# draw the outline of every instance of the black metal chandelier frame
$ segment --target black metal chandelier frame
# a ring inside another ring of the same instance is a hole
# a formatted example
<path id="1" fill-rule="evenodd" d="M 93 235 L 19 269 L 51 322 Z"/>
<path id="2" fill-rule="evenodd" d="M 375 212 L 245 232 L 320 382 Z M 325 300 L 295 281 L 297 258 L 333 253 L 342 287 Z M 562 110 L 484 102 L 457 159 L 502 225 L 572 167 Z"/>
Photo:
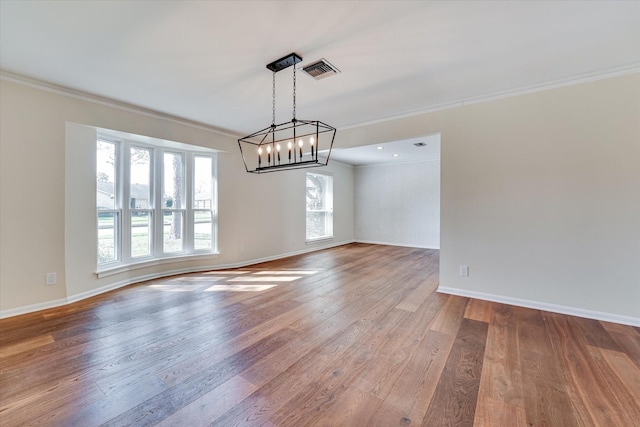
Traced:
<path id="1" fill-rule="evenodd" d="M 272 124 L 268 127 L 239 139 L 238 142 L 246 171 L 250 173 L 263 173 L 286 170 L 324 166 L 328 163 L 336 132 L 336 128 L 317 120 L 301 120 L 296 118 L 296 69 L 295 64 L 303 60 L 294 52 L 267 65 L 267 68 L 273 72 L 273 81 Z M 280 71 L 293 65 L 293 117 L 291 121 L 275 124 L 275 74 Z"/>

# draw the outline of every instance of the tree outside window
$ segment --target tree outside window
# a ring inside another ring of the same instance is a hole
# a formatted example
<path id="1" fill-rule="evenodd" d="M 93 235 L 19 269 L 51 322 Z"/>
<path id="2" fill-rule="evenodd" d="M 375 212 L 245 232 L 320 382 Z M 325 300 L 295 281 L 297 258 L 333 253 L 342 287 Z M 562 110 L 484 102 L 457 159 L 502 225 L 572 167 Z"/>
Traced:
<path id="1" fill-rule="evenodd" d="M 308 241 L 333 237 L 333 176 L 315 173 L 306 173 L 306 240 Z"/>

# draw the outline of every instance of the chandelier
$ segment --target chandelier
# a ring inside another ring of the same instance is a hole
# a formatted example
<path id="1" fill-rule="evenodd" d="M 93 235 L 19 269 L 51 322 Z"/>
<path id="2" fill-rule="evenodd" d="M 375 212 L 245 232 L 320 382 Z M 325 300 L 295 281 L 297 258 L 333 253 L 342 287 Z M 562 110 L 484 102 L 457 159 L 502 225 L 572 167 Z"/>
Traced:
<path id="1" fill-rule="evenodd" d="M 328 164 L 329 158 L 336 132 L 335 128 L 317 120 L 302 120 L 296 118 L 296 63 L 302 61 L 301 56 L 292 53 L 265 66 L 272 71 L 272 124 L 266 128 L 239 139 L 238 143 L 247 173 L 262 173 L 294 169 L 324 166 Z M 275 89 L 276 73 L 293 65 L 293 120 L 284 123 L 276 124 L 275 111 Z"/>

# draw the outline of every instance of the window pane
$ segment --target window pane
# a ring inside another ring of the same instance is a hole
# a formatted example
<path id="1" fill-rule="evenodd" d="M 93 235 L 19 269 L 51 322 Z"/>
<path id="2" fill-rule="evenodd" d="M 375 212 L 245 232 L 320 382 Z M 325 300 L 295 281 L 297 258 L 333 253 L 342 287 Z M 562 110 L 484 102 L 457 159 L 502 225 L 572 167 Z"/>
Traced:
<path id="1" fill-rule="evenodd" d="M 174 252 L 180 252 L 183 248 L 182 240 L 183 230 L 183 212 L 179 212 L 163 211 L 163 250 L 165 253 Z"/>
<path id="2" fill-rule="evenodd" d="M 314 239 L 326 237 L 330 237 L 334 234 L 332 228 L 333 222 L 332 207 L 332 177 L 327 175 L 307 173 L 306 178 L 306 239 Z"/>
<path id="3" fill-rule="evenodd" d="M 314 211 L 316 212 L 307 212 L 306 217 L 306 221 L 307 239 L 319 238 L 327 235 L 326 228 L 326 212 Z"/>
<path id="4" fill-rule="evenodd" d="M 115 261 L 118 259 L 117 249 L 118 229 L 118 214 L 113 212 L 99 212 L 98 217 L 98 264 L 103 264 Z"/>
<path id="5" fill-rule="evenodd" d="M 147 149 L 132 147 L 130 150 L 130 202 L 129 207 L 132 209 L 146 209 L 150 207 L 150 180 L 151 152 Z"/>
<path id="6" fill-rule="evenodd" d="M 198 157 L 196 156 L 194 160 L 194 194 L 193 209 L 212 209 L 212 159 L 208 157 Z"/>
<path id="7" fill-rule="evenodd" d="M 151 251 L 151 240 L 150 217 L 150 212 L 131 212 L 131 257 L 141 257 L 150 255 Z"/>
<path id="8" fill-rule="evenodd" d="M 115 172 L 116 154 L 116 144 L 98 140 L 96 154 L 96 177 L 97 183 L 96 190 L 96 197 L 97 209 L 116 209 L 116 176 Z"/>
<path id="9" fill-rule="evenodd" d="M 177 146 L 170 143 L 157 145 L 152 142 L 123 139 L 118 135 L 103 130 L 104 134 L 96 139 L 96 169 L 97 253 L 98 271 L 117 265 L 127 265 L 150 259 L 169 258 L 179 255 L 210 252 L 216 248 L 215 215 L 216 201 L 215 154 L 201 149 L 187 150 L 185 145 Z"/>
<path id="10" fill-rule="evenodd" d="M 181 154 L 171 153 L 165 153 L 163 165 L 164 173 L 163 203 L 163 207 L 166 208 L 180 209 L 184 207 L 184 159 Z"/>
<path id="11" fill-rule="evenodd" d="M 194 211 L 194 250 L 203 250 L 212 249 L 212 211 Z"/>
<path id="12" fill-rule="evenodd" d="M 325 197 L 327 186 L 327 180 L 328 176 L 308 173 L 307 176 L 307 185 L 306 183 L 307 191 L 306 197 L 307 205 L 307 210 L 325 210 Z"/>

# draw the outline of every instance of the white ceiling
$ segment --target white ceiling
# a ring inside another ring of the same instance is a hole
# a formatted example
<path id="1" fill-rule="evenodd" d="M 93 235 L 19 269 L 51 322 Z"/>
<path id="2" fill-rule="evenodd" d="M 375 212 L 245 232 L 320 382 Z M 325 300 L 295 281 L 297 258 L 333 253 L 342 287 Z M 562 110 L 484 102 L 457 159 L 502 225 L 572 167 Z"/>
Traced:
<path id="1" fill-rule="evenodd" d="M 342 149 L 339 148 L 332 150 L 330 160 L 336 160 L 357 166 L 400 163 L 412 161 L 440 160 L 440 134 L 435 134 L 422 137 L 371 145 Z M 417 147 L 415 143 L 422 143 L 427 145 Z"/>
<path id="2" fill-rule="evenodd" d="M 207 124 L 241 136 L 266 127 L 271 123 L 271 73 L 264 65 L 294 51 L 304 58 L 301 66 L 324 57 L 341 70 L 341 74 L 317 81 L 299 73 L 297 118 L 322 121 L 341 128 L 467 100 L 575 78 L 640 68 L 640 1 L 536 2 L 521 1 L 467 2 L 385 1 L 378 2 L 198 1 L 22 1 L 2 0 L 0 4 L 0 69 Z M 277 123 L 291 119 L 291 69 L 278 73 Z"/>

